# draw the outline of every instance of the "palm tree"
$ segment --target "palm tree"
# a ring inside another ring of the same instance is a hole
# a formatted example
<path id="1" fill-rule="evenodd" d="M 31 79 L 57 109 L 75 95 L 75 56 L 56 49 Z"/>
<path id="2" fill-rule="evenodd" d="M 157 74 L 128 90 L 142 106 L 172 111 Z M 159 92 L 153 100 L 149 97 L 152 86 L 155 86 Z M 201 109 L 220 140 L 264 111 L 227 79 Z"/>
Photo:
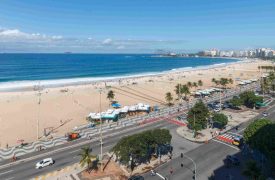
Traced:
<path id="1" fill-rule="evenodd" d="M 258 167 L 256 162 L 253 160 L 249 160 L 251 161 L 246 162 L 246 164 L 245 168 L 242 173 L 246 176 L 254 180 L 257 180 L 261 175 L 261 171 Z"/>
<path id="2" fill-rule="evenodd" d="M 229 78 L 228 81 L 230 84 L 234 84 L 232 83 L 234 82 L 232 78 Z"/>
<path id="3" fill-rule="evenodd" d="M 214 78 L 213 77 L 211 81 L 215 84 L 215 86 L 219 85 L 219 81 Z"/>
<path id="4" fill-rule="evenodd" d="M 181 84 L 177 84 L 175 87 L 175 92 L 178 97 L 178 99 L 179 101 L 181 97 L 181 93 L 180 89 L 182 85 Z"/>
<path id="5" fill-rule="evenodd" d="M 180 90 L 183 95 L 184 93 L 185 97 L 184 97 L 186 101 L 187 99 L 187 95 L 190 94 L 190 91 L 188 86 L 186 85 L 182 85 Z"/>
<path id="6" fill-rule="evenodd" d="M 192 87 L 193 83 L 189 81 L 189 83 L 188 81 L 186 85 L 190 88 Z"/>
<path id="7" fill-rule="evenodd" d="M 169 107 L 170 106 L 172 105 L 173 97 L 171 93 L 172 92 L 167 92 L 165 98 Z"/>
<path id="8" fill-rule="evenodd" d="M 224 88 L 225 90 L 227 86 L 227 85 L 229 82 L 227 78 L 221 78 L 220 81 L 220 86 L 221 84 Z"/>
<path id="9" fill-rule="evenodd" d="M 193 82 L 193 85 L 192 85 L 195 89 L 196 92 L 196 89 L 198 86 L 196 82 Z"/>
<path id="10" fill-rule="evenodd" d="M 95 156 L 90 154 L 90 150 L 91 152 L 92 150 L 89 146 L 87 147 L 80 148 L 82 149 L 82 153 L 80 154 L 81 158 L 80 163 L 81 167 L 87 166 L 87 169 L 85 170 L 89 171 L 91 167 L 93 157 L 94 159 L 95 157 Z"/>
<path id="11" fill-rule="evenodd" d="M 110 103 L 112 102 L 115 96 L 114 92 L 111 90 L 110 90 L 107 95 L 107 99 L 109 99 Z"/>
<path id="12" fill-rule="evenodd" d="M 198 80 L 198 86 L 203 86 L 203 84 L 202 80 Z"/>

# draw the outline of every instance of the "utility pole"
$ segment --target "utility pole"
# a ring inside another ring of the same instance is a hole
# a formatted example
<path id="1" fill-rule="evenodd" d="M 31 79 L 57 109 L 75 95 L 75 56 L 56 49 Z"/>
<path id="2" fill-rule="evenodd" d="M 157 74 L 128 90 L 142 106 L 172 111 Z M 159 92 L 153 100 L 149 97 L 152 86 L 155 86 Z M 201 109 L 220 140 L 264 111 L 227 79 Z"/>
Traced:
<path id="1" fill-rule="evenodd" d="M 99 109 L 100 113 L 99 111 L 100 115 L 100 149 L 101 153 L 100 158 L 101 163 L 100 164 L 101 172 L 103 172 L 103 163 L 102 165 L 103 161 L 102 163 L 103 157 L 103 146 L 102 148 L 103 143 L 102 130 L 102 122 L 101 107 L 101 97 L 102 91 L 101 87 L 99 91 L 100 95 L 100 107 Z"/>
<path id="2" fill-rule="evenodd" d="M 193 128 L 194 138 L 195 136 L 195 113 L 193 113 Z"/>
<path id="3" fill-rule="evenodd" d="M 37 125 L 37 140 L 39 140 L 39 133 L 40 121 L 39 117 L 40 119 L 40 111 L 41 97 L 40 86 L 40 82 L 39 80 L 38 91 L 38 98 L 39 96 L 38 101 L 38 110 Z"/>

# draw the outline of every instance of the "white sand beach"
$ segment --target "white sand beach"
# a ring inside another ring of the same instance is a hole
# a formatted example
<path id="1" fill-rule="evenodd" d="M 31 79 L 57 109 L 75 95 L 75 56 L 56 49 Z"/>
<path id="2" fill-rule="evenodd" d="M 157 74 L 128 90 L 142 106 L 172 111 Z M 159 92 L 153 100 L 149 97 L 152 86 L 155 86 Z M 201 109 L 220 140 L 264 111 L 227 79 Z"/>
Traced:
<path id="1" fill-rule="evenodd" d="M 165 93 L 169 91 L 174 94 L 174 88 L 177 83 L 185 83 L 189 81 L 194 82 L 202 79 L 204 86 L 199 88 L 207 88 L 213 86 L 210 79 L 225 77 L 234 79 L 234 84 L 229 86 L 233 89 L 238 82 L 237 77 L 241 80 L 252 79 L 261 77 L 258 68 L 259 65 L 267 65 L 271 62 L 256 60 L 247 60 L 224 66 L 205 69 L 192 69 L 184 71 L 171 72 L 164 74 L 153 76 L 131 78 L 127 79 L 115 80 L 107 82 L 97 82 L 84 85 L 79 85 L 64 87 L 48 88 L 41 90 L 41 103 L 39 107 L 39 100 L 38 91 L 6 92 L 0 92 L 0 147 L 5 148 L 8 144 L 9 146 L 18 145 L 17 140 L 22 139 L 26 142 L 31 142 L 36 140 L 37 134 L 37 120 L 39 117 L 40 127 L 40 135 L 42 135 L 45 128 L 57 128 L 53 136 L 63 136 L 66 132 L 70 131 L 75 127 L 87 123 L 86 116 L 91 112 L 99 112 L 99 87 L 103 88 L 102 99 L 102 110 L 107 110 L 109 108 L 109 101 L 106 97 L 109 89 L 105 89 L 105 85 L 110 86 L 115 93 L 115 98 L 122 106 L 127 105 L 132 105 L 141 102 L 150 104 L 151 106 L 158 104 L 158 102 L 135 95 L 143 93 L 149 97 L 153 97 L 159 101 L 165 101 Z"/>

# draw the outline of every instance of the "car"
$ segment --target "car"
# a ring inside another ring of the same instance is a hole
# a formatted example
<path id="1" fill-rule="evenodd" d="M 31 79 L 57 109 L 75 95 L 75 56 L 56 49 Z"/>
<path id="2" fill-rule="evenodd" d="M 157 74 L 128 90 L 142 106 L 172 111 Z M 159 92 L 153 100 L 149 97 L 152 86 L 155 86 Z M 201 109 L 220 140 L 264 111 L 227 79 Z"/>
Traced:
<path id="1" fill-rule="evenodd" d="M 139 176 L 132 176 L 127 180 L 144 180 L 144 177 L 137 175 Z"/>
<path id="2" fill-rule="evenodd" d="M 53 159 L 51 158 L 47 158 L 45 159 L 44 159 L 36 163 L 36 169 L 39 169 L 44 168 L 44 167 L 53 165 L 55 163 Z"/>
<path id="3" fill-rule="evenodd" d="M 226 158 L 229 163 L 233 165 L 238 165 L 236 166 L 240 165 L 240 161 L 236 156 L 232 155 L 228 155 Z"/>
<path id="4" fill-rule="evenodd" d="M 263 117 L 267 117 L 268 115 L 268 113 L 266 112 L 264 112 L 262 113 Z"/>
<path id="5" fill-rule="evenodd" d="M 219 108 L 216 108 L 215 107 L 214 112 L 218 112 L 222 109 Z"/>

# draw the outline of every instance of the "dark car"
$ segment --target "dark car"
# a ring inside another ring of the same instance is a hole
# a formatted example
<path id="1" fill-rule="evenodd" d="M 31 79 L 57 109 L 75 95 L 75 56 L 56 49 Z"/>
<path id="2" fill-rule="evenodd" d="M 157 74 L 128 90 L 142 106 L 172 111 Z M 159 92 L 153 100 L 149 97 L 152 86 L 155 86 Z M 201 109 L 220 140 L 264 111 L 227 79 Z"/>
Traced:
<path id="1" fill-rule="evenodd" d="M 228 162 L 229 163 L 233 165 L 238 165 L 236 166 L 240 165 L 240 161 L 236 156 L 232 155 L 228 155 L 226 158 Z"/>
<path id="2" fill-rule="evenodd" d="M 132 176 L 127 180 L 144 180 L 144 177 L 140 176 Z"/>

